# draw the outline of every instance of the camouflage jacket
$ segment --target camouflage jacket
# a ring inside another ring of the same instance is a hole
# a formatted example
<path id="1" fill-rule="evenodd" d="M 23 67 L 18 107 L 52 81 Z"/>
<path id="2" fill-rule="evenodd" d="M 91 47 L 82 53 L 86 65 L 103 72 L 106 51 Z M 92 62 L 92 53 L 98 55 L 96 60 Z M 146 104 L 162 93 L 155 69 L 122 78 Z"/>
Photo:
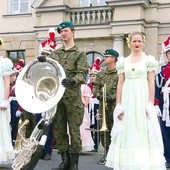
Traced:
<path id="1" fill-rule="evenodd" d="M 93 92 L 97 97 L 100 96 L 100 97 L 103 96 L 103 92 L 102 87 L 103 89 L 104 84 L 106 84 L 106 96 L 110 98 L 112 101 L 116 101 L 116 94 L 118 79 L 118 77 L 116 69 L 110 70 L 109 71 L 106 67 L 106 69 L 101 71 L 97 76 L 95 83 L 94 81 Z"/>
<path id="2" fill-rule="evenodd" d="M 80 96 L 81 95 L 80 91 L 80 87 L 85 81 L 88 71 L 88 66 L 86 58 L 85 53 L 78 50 L 78 47 L 75 46 L 70 49 L 65 51 L 64 47 L 62 47 L 55 51 L 51 54 L 51 58 L 52 58 L 61 64 L 66 74 L 66 77 L 70 78 L 74 78 L 76 82 L 76 84 L 70 87 L 66 88 L 65 92 L 63 97 Z"/>

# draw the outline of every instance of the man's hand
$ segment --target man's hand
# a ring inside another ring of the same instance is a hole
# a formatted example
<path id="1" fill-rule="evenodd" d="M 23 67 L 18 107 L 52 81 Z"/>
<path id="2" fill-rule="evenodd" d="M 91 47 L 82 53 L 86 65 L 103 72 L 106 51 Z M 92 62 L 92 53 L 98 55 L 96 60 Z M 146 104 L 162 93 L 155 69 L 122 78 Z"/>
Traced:
<path id="1" fill-rule="evenodd" d="M 36 58 L 39 60 L 37 61 L 44 62 L 46 61 L 46 56 L 43 54 L 42 54 Z"/>
<path id="2" fill-rule="evenodd" d="M 17 110 L 15 115 L 17 116 L 15 117 L 20 117 L 22 113 L 20 110 Z"/>
<path id="3" fill-rule="evenodd" d="M 66 78 L 62 80 L 62 85 L 65 87 L 69 87 L 75 85 L 76 81 L 72 78 Z"/>
<path id="4" fill-rule="evenodd" d="M 106 102 L 108 103 L 112 103 L 113 101 L 113 100 L 110 96 L 106 96 Z"/>
<path id="5" fill-rule="evenodd" d="M 97 99 L 100 101 L 104 100 L 103 99 L 103 97 L 104 96 L 101 95 L 97 96 Z"/>
<path id="6" fill-rule="evenodd" d="M 106 96 L 106 102 L 109 103 L 113 102 L 113 100 L 110 96 Z M 103 95 L 102 94 L 98 96 L 97 95 L 97 99 L 100 101 L 104 100 L 103 99 Z"/>

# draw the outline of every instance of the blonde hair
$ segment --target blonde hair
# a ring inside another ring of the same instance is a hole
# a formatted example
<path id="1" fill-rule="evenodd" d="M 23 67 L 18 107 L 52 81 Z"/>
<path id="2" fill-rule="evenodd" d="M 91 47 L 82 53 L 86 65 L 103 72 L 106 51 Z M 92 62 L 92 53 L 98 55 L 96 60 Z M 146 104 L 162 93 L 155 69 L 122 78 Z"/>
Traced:
<path id="1" fill-rule="evenodd" d="M 130 42 L 131 42 L 133 36 L 138 35 L 140 35 L 142 37 L 144 44 L 145 42 L 145 35 L 141 32 L 134 32 L 130 34 L 129 33 L 128 37 L 126 37 L 128 47 L 131 48 L 130 46 Z"/>

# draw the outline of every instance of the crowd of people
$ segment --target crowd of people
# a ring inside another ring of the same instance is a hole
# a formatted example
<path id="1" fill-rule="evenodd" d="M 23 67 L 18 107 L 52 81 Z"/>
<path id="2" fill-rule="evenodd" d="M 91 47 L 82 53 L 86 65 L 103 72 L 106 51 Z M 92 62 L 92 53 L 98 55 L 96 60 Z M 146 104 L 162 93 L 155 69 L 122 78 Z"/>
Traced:
<path id="1" fill-rule="evenodd" d="M 131 51 L 130 55 L 126 57 L 119 56 L 119 52 L 113 49 L 106 49 L 103 53 L 103 60 L 98 56 L 91 67 L 89 69 L 85 53 L 77 47 L 74 40 L 75 31 L 73 22 L 62 22 L 57 27 L 57 31 L 60 35 L 64 45 L 58 49 L 55 40 L 55 29 L 49 29 L 49 38 L 40 44 L 40 56 L 37 58 L 40 62 L 44 62 L 47 56 L 59 62 L 64 69 L 67 77 L 60 82 L 65 88 L 65 92 L 61 99 L 57 104 L 57 110 L 50 125 L 50 129 L 43 152 L 43 159 L 51 160 L 53 148 L 56 147 L 62 161 L 58 167 L 52 168 L 52 170 L 78 170 L 79 164 L 79 157 L 82 152 L 98 151 L 100 142 L 104 149 L 103 157 L 95 163 L 113 168 L 115 170 L 164 170 L 170 167 L 170 117 L 169 113 L 170 103 L 169 99 L 170 87 L 170 36 L 162 43 L 163 51 L 166 56 L 166 62 L 160 66 L 155 57 L 144 53 L 143 48 L 145 44 L 145 35 L 140 32 L 134 32 L 129 35 L 127 39 L 127 44 Z M 10 163 L 14 160 L 19 121 L 28 118 L 30 122 L 30 130 L 26 136 L 29 137 L 33 129 L 41 118 L 43 113 L 29 113 L 20 106 L 15 95 L 15 83 L 20 72 L 24 66 L 24 62 L 21 58 L 15 66 L 10 59 L 0 56 L 0 85 L 2 90 L 0 94 L 0 164 Z M 106 68 L 101 68 L 101 62 L 104 62 Z M 3 45 L 1 40 L 0 45 Z M 162 52 L 161 61 L 163 57 Z M 56 142 L 54 147 L 54 141 Z"/>

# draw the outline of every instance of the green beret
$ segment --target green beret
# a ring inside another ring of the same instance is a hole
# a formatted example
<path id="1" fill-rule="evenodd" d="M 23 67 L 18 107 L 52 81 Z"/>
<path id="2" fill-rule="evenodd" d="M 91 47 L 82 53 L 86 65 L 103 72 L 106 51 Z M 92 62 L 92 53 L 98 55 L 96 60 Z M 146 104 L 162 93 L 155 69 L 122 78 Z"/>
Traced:
<path id="1" fill-rule="evenodd" d="M 60 31 L 65 28 L 70 27 L 70 28 L 74 28 L 74 24 L 71 22 L 63 22 L 59 24 L 57 28 L 57 31 L 60 35 Z"/>
<path id="2" fill-rule="evenodd" d="M 109 49 L 105 50 L 104 54 L 105 56 L 110 55 L 114 57 L 119 57 L 119 53 L 116 51 L 112 49 Z"/>

